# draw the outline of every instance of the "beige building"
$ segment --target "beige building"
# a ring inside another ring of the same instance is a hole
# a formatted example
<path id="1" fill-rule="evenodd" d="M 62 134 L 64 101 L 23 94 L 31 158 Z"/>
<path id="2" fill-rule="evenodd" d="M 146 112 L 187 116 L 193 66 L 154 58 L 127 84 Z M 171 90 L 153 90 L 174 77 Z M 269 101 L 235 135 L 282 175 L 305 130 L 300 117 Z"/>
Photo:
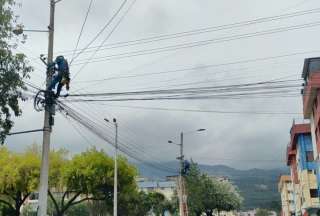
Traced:
<path id="1" fill-rule="evenodd" d="M 301 199 L 301 209 L 308 210 L 315 209 L 319 209 L 320 207 L 320 202 L 318 195 L 317 184 L 317 180 L 315 175 L 313 171 L 303 170 L 302 172 L 298 172 L 300 182 L 299 185 L 299 196 Z"/>
<path id="2" fill-rule="evenodd" d="M 294 190 L 293 185 L 291 180 L 291 176 L 286 175 L 282 175 L 279 180 L 278 189 L 281 195 L 282 214 L 282 216 L 291 216 L 295 214 L 296 208 L 295 210 L 294 199 Z"/>

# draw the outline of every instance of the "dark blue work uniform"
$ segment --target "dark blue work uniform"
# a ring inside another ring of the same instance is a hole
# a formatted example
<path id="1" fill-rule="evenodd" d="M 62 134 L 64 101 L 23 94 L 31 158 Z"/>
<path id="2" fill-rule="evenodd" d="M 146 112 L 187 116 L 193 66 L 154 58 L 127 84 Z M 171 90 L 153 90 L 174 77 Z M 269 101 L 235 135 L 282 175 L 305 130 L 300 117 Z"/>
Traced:
<path id="1" fill-rule="evenodd" d="M 64 84 L 64 83 L 61 82 L 63 78 L 67 80 L 67 90 L 69 87 L 70 75 L 69 70 L 69 66 L 67 60 L 62 56 L 58 56 L 55 61 L 48 66 L 50 69 L 50 67 L 54 67 L 54 70 L 58 72 L 58 74 L 52 77 L 51 83 L 50 84 L 48 88 L 50 91 L 54 90 L 56 85 L 58 84 L 56 96 L 59 97 L 61 90 Z"/>

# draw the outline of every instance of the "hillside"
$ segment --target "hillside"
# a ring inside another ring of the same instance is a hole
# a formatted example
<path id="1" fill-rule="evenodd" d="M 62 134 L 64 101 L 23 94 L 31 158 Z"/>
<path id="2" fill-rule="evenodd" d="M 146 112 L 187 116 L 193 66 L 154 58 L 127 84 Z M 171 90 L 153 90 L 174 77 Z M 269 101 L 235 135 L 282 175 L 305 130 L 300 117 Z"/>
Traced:
<path id="1" fill-rule="evenodd" d="M 261 169 L 239 170 L 227 166 L 221 165 L 216 165 L 212 166 L 208 165 L 199 165 L 200 169 L 204 172 L 210 175 L 225 176 L 229 178 L 238 188 L 241 194 L 245 199 L 243 208 L 246 209 L 259 208 L 257 207 L 279 210 L 280 206 L 280 199 L 279 194 L 277 191 L 277 184 L 279 175 L 289 172 L 285 169 L 277 169 L 267 170 Z M 163 178 L 167 175 L 171 175 L 169 173 L 159 171 L 155 171 L 149 168 L 138 165 L 141 175 L 153 178 Z M 174 162 L 164 164 L 170 167 L 179 167 L 175 162 Z"/>

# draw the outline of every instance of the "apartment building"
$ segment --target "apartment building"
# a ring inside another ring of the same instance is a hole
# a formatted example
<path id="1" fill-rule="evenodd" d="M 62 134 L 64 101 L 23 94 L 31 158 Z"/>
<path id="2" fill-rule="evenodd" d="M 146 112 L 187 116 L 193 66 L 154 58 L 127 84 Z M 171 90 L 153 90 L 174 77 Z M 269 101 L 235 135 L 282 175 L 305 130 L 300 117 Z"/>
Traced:
<path id="1" fill-rule="evenodd" d="M 294 122 L 290 131 L 291 139 L 289 144 L 287 148 L 287 164 L 290 168 L 291 173 L 290 177 L 293 193 L 293 200 L 295 208 L 295 214 L 291 214 L 296 216 L 303 215 L 312 215 L 317 213 L 320 208 L 320 203 L 318 193 L 318 185 L 316 171 L 317 173 L 317 164 L 314 159 L 314 150 L 312 142 L 311 131 L 310 124 L 296 124 Z M 284 208 L 283 210 L 284 214 L 286 211 Z M 284 196 L 283 199 L 287 199 Z"/>

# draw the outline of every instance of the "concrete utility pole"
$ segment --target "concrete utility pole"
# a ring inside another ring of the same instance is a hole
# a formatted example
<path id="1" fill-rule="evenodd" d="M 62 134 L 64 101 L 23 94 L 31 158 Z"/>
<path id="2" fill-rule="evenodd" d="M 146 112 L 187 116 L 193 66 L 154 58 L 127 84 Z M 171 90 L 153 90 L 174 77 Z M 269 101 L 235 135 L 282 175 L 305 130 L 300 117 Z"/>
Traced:
<path id="1" fill-rule="evenodd" d="M 182 175 L 184 163 L 183 146 L 183 132 L 181 132 L 180 137 L 180 155 L 179 157 L 180 161 L 180 165 L 179 182 L 179 186 L 180 190 L 179 195 L 179 210 L 180 216 L 185 216 L 183 206 L 183 182 L 182 184 L 183 179 Z"/>
<path id="2" fill-rule="evenodd" d="M 45 106 L 44 123 L 43 139 L 42 152 L 42 156 L 40 176 L 39 197 L 39 201 L 38 216 L 47 216 L 47 209 L 48 187 L 49 162 L 50 142 L 51 130 L 52 130 L 51 126 L 53 122 L 52 115 L 51 111 L 54 111 L 54 104 L 49 103 L 48 105 L 47 102 Z M 49 31 L 48 53 L 47 64 L 49 65 L 53 60 L 53 54 L 54 32 L 54 22 L 55 6 L 56 2 L 54 0 L 50 0 L 50 22 L 48 27 Z M 52 75 L 52 69 L 47 69 L 46 85 L 47 89 L 50 84 Z M 48 101 L 49 96 L 46 92 L 45 96 L 45 100 Z"/>
<path id="3" fill-rule="evenodd" d="M 118 125 L 116 120 L 114 117 L 113 121 L 115 126 L 115 148 L 114 165 L 114 207 L 113 216 L 117 216 L 117 194 L 118 176 L 117 158 L 118 150 Z"/>
<path id="4" fill-rule="evenodd" d="M 179 204 L 180 216 L 188 216 L 187 198 L 185 186 L 183 174 L 184 166 L 184 162 L 183 147 L 184 135 L 182 131 L 180 134 L 180 155 L 179 157 L 180 161 L 180 165 L 179 184 L 180 189 Z"/>

